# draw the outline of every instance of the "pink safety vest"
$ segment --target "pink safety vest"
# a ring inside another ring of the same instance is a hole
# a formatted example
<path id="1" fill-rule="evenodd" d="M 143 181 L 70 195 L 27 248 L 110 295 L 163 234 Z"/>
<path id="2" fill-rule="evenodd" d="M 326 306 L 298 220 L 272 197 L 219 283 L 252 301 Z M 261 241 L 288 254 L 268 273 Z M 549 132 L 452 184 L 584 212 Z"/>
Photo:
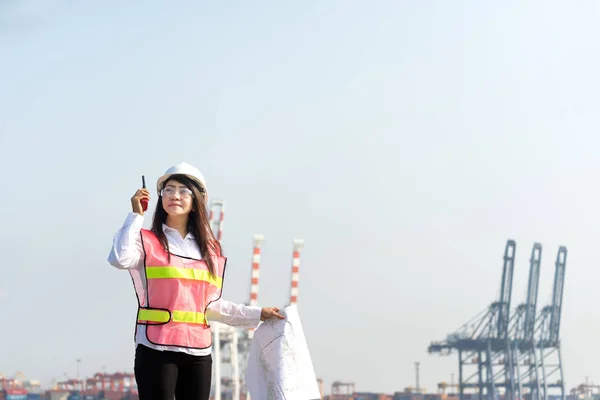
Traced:
<path id="1" fill-rule="evenodd" d="M 216 271 L 216 275 L 211 275 L 204 260 L 198 260 L 176 255 L 167 253 L 154 233 L 143 228 L 141 234 L 145 260 L 144 269 L 130 269 L 131 274 L 138 301 L 137 325 L 146 325 L 146 335 L 149 342 L 158 345 L 175 346 L 198 349 L 209 348 L 212 343 L 212 336 L 205 314 L 208 305 L 221 297 L 222 286 L 227 259 L 221 255 L 211 255 Z"/>

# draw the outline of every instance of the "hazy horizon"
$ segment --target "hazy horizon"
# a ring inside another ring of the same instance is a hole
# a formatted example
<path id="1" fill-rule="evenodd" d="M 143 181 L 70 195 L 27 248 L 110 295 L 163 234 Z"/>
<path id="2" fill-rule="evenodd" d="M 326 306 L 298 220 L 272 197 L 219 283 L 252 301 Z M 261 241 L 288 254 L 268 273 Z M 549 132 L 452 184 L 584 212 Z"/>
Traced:
<path id="1" fill-rule="evenodd" d="M 567 392 L 586 379 L 600 381 L 595 365 L 600 352 L 593 344 L 600 325 L 593 304 L 600 299 L 592 284 L 600 279 L 600 255 L 597 251 L 600 193 L 591 180 L 600 169 L 598 157 L 600 117 L 598 112 L 600 4 L 550 1 L 483 3 L 474 1 L 374 2 L 343 1 L 253 4 L 239 2 L 216 4 L 145 2 L 144 7 L 128 2 L 92 2 L 11 0 L 0 3 L 0 133 L 1 165 L 5 175 L 0 203 L 5 265 L 0 282 L 0 308 L 4 323 L 0 370 L 7 377 L 18 371 L 45 384 L 76 374 L 76 358 L 81 358 L 82 377 L 101 371 L 133 371 L 133 329 L 136 301 L 129 275 L 110 266 L 106 260 L 113 237 L 131 210 L 130 201 L 143 173 L 150 188 L 168 167 L 183 160 L 197 166 L 205 174 L 211 199 L 225 199 L 224 247 L 229 259 L 225 299 L 245 303 L 249 295 L 252 235 L 263 234 L 259 305 L 282 306 L 288 301 L 293 238 L 306 240 L 301 259 L 298 307 L 317 375 L 324 380 L 327 393 L 334 380 L 356 382 L 357 391 L 393 392 L 415 384 L 414 362 L 420 362 L 421 386 L 435 393 L 437 382 L 458 380 L 457 356 L 427 355 L 428 343 L 443 339 L 498 298 L 504 246 L 508 238 L 517 240 L 513 305 L 524 301 L 531 248 L 535 241 L 543 245 L 538 306 L 549 304 L 556 253 L 560 244 L 568 247 L 561 334 Z"/>

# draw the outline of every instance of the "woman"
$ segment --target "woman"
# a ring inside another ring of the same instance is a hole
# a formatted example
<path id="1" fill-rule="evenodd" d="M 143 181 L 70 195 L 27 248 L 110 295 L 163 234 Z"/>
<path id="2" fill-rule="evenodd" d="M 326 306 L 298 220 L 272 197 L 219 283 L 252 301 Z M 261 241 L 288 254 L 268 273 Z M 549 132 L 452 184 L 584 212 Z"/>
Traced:
<path id="1" fill-rule="evenodd" d="M 149 191 L 144 188 L 137 190 L 131 199 L 132 210 L 121 229 L 115 235 L 108 262 L 119 269 L 127 269 L 131 275 L 138 301 L 138 311 L 135 335 L 136 347 L 134 369 L 140 400 L 188 400 L 208 400 L 210 394 L 212 362 L 211 353 L 212 335 L 207 321 L 217 321 L 233 326 L 254 328 L 263 320 L 273 317 L 283 319 L 278 308 L 263 308 L 234 304 L 221 298 L 226 259 L 222 254 L 220 245 L 214 236 L 207 217 L 207 194 L 205 181 L 199 169 L 185 163 L 180 163 L 168 169 L 157 181 L 158 201 L 150 230 L 142 229 L 144 210 L 142 203 L 150 200 Z"/>

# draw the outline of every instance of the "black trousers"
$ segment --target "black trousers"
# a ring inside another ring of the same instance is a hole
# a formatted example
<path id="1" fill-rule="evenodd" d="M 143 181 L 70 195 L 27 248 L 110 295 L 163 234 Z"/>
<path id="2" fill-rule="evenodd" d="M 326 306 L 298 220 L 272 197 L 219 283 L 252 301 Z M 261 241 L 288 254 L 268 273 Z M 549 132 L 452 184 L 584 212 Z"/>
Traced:
<path id="1" fill-rule="evenodd" d="M 158 351 L 142 345 L 138 345 L 135 354 L 134 372 L 139 392 L 139 400 L 173 400 L 174 396 L 178 400 L 209 400 L 212 373 L 212 356 L 194 356 L 184 353 L 168 351 Z"/>

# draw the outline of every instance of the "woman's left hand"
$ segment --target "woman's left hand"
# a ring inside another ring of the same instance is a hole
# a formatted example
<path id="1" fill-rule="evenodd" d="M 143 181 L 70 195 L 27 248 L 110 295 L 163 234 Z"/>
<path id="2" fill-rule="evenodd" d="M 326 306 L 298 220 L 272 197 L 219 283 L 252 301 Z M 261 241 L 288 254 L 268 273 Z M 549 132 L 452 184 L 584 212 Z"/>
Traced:
<path id="1" fill-rule="evenodd" d="M 276 318 L 281 319 L 285 319 L 285 317 L 279 313 L 278 314 L 279 308 L 275 307 L 266 307 L 261 309 L 261 316 L 260 321 L 264 321 L 267 319 L 275 317 Z"/>

